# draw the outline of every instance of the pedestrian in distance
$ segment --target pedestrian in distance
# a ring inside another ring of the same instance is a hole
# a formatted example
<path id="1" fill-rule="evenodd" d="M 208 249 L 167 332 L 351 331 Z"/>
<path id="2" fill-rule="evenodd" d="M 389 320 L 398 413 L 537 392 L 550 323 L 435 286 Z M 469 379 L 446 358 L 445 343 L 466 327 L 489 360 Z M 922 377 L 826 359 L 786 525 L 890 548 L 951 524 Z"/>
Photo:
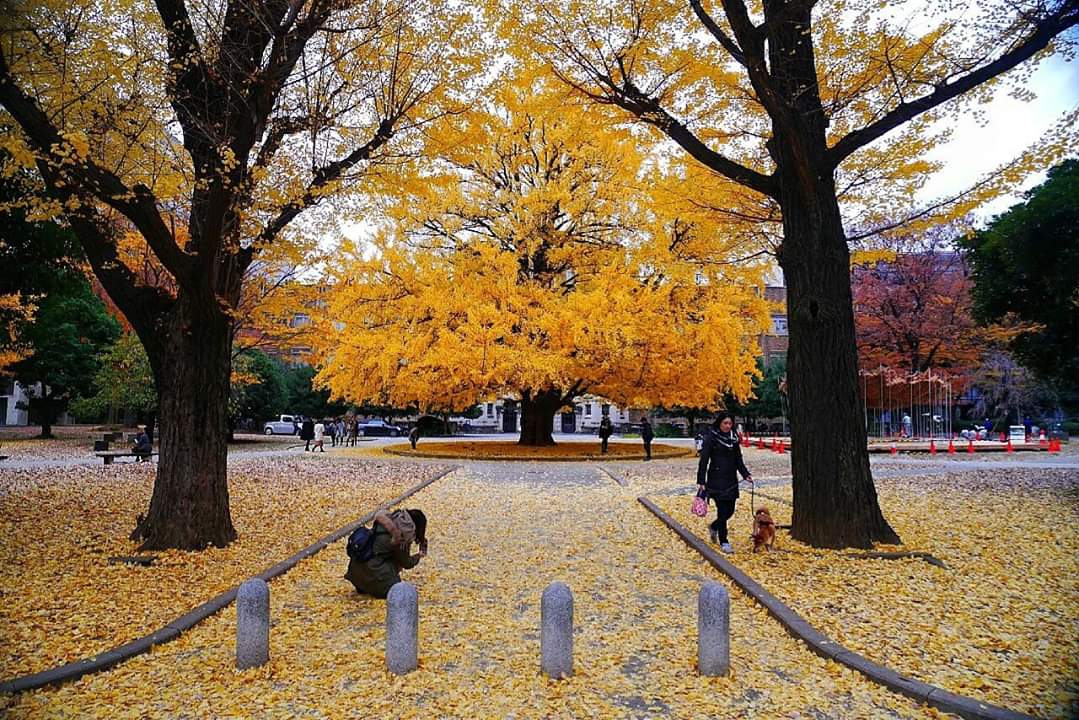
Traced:
<path id="1" fill-rule="evenodd" d="M 418 426 L 414 426 L 411 430 L 409 434 L 409 441 L 412 449 L 415 450 L 417 446 L 418 440 L 420 436 L 419 430 Z"/>
<path id="2" fill-rule="evenodd" d="M 698 493 L 716 504 L 717 518 L 710 524 L 710 538 L 713 543 L 719 543 L 722 551 L 728 554 L 734 553 L 729 541 L 727 522 L 733 515 L 739 494 L 738 473 L 748 482 L 753 482 L 752 476 L 744 464 L 739 440 L 733 429 L 733 417 L 728 413 L 721 413 L 716 419 L 712 427 L 705 431 L 703 439 L 697 475 Z"/>
<path id="3" fill-rule="evenodd" d="M 326 436 L 327 434 L 331 441 L 331 447 L 336 447 L 337 440 L 336 425 L 335 421 L 332 418 L 325 421 L 324 427 Z"/>
<path id="4" fill-rule="evenodd" d="M 310 418 L 304 418 L 300 431 L 300 439 L 305 440 L 305 452 L 311 450 L 311 444 L 315 436 L 315 422 Z"/>
<path id="5" fill-rule="evenodd" d="M 380 512 L 375 516 L 372 528 L 373 538 L 367 558 L 361 560 L 351 557 L 345 577 L 350 581 L 358 593 L 384 599 L 393 585 L 401 581 L 400 570 L 413 568 L 426 556 L 428 547 L 426 535 L 427 519 L 424 513 L 416 508 L 389 513 Z M 412 542 L 418 543 L 418 553 L 410 554 Z"/>
<path id="6" fill-rule="evenodd" d="M 345 447 L 347 438 L 346 431 L 345 421 L 340 417 L 338 417 L 335 422 L 336 430 L 336 436 L 340 445 Z"/>
<path id="7" fill-rule="evenodd" d="M 139 426 L 139 431 L 132 440 L 132 451 L 136 456 L 138 462 L 148 461 L 151 457 L 153 451 L 152 442 L 144 427 Z"/>
<path id="8" fill-rule="evenodd" d="M 608 448 L 608 441 L 613 432 L 613 426 L 608 415 L 604 415 L 601 420 L 599 427 L 599 436 L 601 440 L 601 454 L 607 454 Z"/>
<path id="9" fill-rule="evenodd" d="M 313 431 L 314 433 L 312 450 L 313 452 L 316 448 L 322 452 L 324 452 L 324 436 L 326 431 L 324 422 L 321 419 L 319 422 L 315 423 Z"/>
<path id="10" fill-rule="evenodd" d="M 641 424 L 641 435 L 644 446 L 645 454 L 645 460 L 651 460 L 651 444 L 654 437 L 654 432 L 652 427 L 648 418 L 644 417 Z"/>

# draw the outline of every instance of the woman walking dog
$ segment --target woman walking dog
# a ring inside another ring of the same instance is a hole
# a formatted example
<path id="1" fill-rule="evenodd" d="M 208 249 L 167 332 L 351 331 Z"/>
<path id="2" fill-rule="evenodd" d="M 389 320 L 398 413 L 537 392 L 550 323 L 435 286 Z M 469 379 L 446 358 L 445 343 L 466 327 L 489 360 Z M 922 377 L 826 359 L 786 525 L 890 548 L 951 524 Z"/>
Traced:
<path id="1" fill-rule="evenodd" d="M 733 417 L 727 413 L 721 413 L 712 426 L 705 432 L 702 443 L 697 476 L 698 493 L 716 503 L 717 516 L 710 526 L 710 536 L 713 543 L 719 542 L 722 551 L 729 554 L 734 553 L 728 538 L 727 521 L 733 516 L 739 492 L 737 472 L 747 481 L 753 483 L 752 477 L 743 461 L 738 436 L 733 430 Z"/>

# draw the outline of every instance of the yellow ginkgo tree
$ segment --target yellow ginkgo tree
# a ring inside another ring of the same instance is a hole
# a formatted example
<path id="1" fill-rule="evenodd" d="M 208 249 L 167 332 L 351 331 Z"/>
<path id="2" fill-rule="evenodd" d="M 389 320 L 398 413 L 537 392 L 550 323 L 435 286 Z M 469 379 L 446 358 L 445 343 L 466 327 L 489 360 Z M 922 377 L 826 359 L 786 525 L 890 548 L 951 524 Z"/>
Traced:
<path id="1" fill-rule="evenodd" d="M 750 389 L 757 349 L 755 339 L 768 313 L 759 292 L 761 265 L 752 261 L 734 264 L 754 242 L 752 236 L 724 235 L 720 224 L 694 209 L 669 175 L 678 171 L 658 153 L 586 105 L 571 100 L 560 86 L 524 73 L 501 84 L 490 103 L 445 126 L 431 140 L 438 148 L 410 179 L 401 198 L 388 206 L 389 223 L 371 244 L 350 247 L 350 259 L 330 276 L 318 380 L 339 396 L 355 401 L 430 408 L 465 407 L 483 398 L 510 396 L 521 402 L 521 445 L 551 445 L 553 417 L 576 396 L 593 392 L 624 406 L 684 405 L 715 406 L 726 391 L 745 398 Z"/>
<path id="2" fill-rule="evenodd" d="M 926 154 L 949 135 L 948 114 L 976 111 L 995 85 L 1012 80 L 1016 95 L 1031 97 L 1022 82 L 1036 62 L 1053 52 L 1074 53 L 1079 4 L 1074 0 L 957 0 L 894 2 L 871 0 L 594 0 L 543 0 L 535 4 L 501 3 L 497 18 L 510 47 L 523 57 L 540 58 L 566 85 L 622 121 L 634 121 L 639 131 L 674 144 L 704 170 L 738 185 L 776 209 L 783 235 L 775 253 L 787 286 L 789 345 L 787 372 L 791 417 L 794 506 L 792 536 L 825 547 L 869 546 L 900 541 L 880 511 L 870 469 L 859 388 L 850 279 L 850 243 L 902 225 L 910 228 L 958 216 L 1075 148 L 1074 112 L 1033 148 L 958 195 L 927 204 L 913 202 L 919 189 L 938 166 Z"/>
<path id="3" fill-rule="evenodd" d="M 67 223 L 77 236 L 93 272 L 145 346 L 160 399 L 160 462 L 150 505 L 132 533 L 147 549 L 224 546 L 236 537 L 229 507 L 226 436 L 231 356 L 236 321 L 243 314 L 244 283 L 271 246 L 304 243 L 357 210 L 363 193 L 387 181 L 395 168 L 423 151 L 423 129 L 466 104 L 484 42 L 467 7 L 440 0 L 224 0 L 208 3 L 168 0 L 46 0 L 8 4 L 0 21 L 0 146 L 18 164 L 37 171 L 48 194 L 32 213 Z"/>

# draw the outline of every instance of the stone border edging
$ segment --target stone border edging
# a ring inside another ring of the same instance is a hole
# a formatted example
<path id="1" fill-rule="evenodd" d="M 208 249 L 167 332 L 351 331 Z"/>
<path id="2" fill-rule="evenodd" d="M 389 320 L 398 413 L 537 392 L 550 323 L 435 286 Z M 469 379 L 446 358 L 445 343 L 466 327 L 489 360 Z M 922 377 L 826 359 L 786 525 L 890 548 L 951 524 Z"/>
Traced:
<path id="1" fill-rule="evenodd" d="M 154 632 L 94 656 L 46 670 L 5 680 L 0 683 L 0 694 L 13 694 L 74 680 L 86 675 L 103 671 L 150 650 L 153 646 L 170 642 L 202 621 L 234 602 L 239 586 L 221 593 L 184 614 Z M 399 504 L 438 480 L 459 469 L 460 465 L 455 465 L 418 484 L 399 496 L 381 505 L 363 517 L 340 528 L 284 560 L 273 565 L 253 577 L 267 581 L 285 573 L 303 560 L 313 556 L 328 546 L 344 538 L 357 527 L 369 521 L 379 511 Z"/>
<path id="2" fill-rule="evenodd" d="M 629 487 L 629 482 L 619 475 L 612 472 L 607 468 L 603 466 L 597 466 L 598 470 L 616 482 L 620 487 Z"/>
<path id="3" fill-rule="evenodd" d="M 806 620 L 745 573 L 723 558 L 704 542 L 668 515 L 644 495 L 637 500 L 711 564 L 729 577 L 743 591 L 764 607 L 793 637 L 804 642 L 813 652 L 826 659 L 835 661 L 861 673 L 871 680 L 891 690 L 946 712 L 954 713 L 968 720 L 1034 720 L 1032 716 L 985 703 L 903 675 L 850 650 L 821 633 Z"/>

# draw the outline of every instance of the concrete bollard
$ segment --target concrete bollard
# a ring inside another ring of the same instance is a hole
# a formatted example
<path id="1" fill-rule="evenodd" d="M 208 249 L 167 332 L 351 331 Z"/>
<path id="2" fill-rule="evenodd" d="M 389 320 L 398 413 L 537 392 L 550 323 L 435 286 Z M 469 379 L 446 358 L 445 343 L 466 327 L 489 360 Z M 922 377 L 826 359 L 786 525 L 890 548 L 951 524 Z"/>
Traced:
<path id="1" fill-rule="evenodd" d="M 236 663 L 238 670 L 264 665 L 269 660 L 269 632 L 270 618 L 269 589 L 267 583 L 260 579 L 250 579 L 241 585 L 236 596 L 237 612 Z"/>
<path id="2" fill-rule="evenodd" d="M 552 678 L 561 678 L 573 675 L 573 598 L 571 590 L 563 583 L 553 582 L 544 590 L 541 600 L 541 668 L 543 673 Z"/>
<path id="3" fill-rule="evenodd" d="M 729 593 L 723 585 L 717 582 L 707 582 L 701 587 L 698 600 L 698 668 L 701 676 L 725 676 L 729 674 L 730 662 L 730 606 Z"/>
<path id="4" fill-rule="evenodd" d="M 415 586 L 406 582 L 399 582 L 392 586 L 387 597 L 386 634 L 386 658 L 387 668 L 393 673 L 399 675 L 406 674 L 418 668 L 418 595 Z"/>

